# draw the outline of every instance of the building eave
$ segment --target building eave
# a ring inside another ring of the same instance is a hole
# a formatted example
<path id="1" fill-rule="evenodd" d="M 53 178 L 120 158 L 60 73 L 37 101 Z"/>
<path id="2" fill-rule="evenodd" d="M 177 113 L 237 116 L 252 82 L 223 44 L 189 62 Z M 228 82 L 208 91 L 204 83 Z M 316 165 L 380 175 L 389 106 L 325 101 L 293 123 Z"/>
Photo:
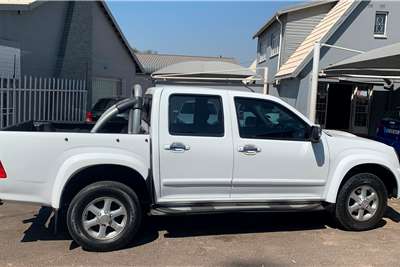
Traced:
<path id="1" fill-rule="evenodd" d="M 273 16 L 268 19 L 266 23 L 254 34 L 252 38 L 254 39 L 261 35 L 264 32 L 276 21 L 276 18 L 289 13 L 301 10 L 318 6 L 328 4 L 339 1 L 337 0 L 328 0 L 322 1 L 324 0 L 320 0 L 318 1 L 314 1 L 301 4 L 290 7 L 277 11 Z"/>
<path id="2" fill-rule="evenodd" d="M 0 11 L 28 11 L 32 10 L 41 5 L 45 3 L 45 1 L 28 1 L 24 3 L 23 1 L 16 1 L 0 0 Z"/>
<path id="3" fill-rule="evenodd" d="M 142 72 L 140 73 L 145 73 L 145 71 L 143 67 L 138 59 L 132 50 L 131 45 L 130 47 L 129 43 L 124 35 L 117 22 L 113 16 L 105 1 L 99 1 L 99 2 L 106 12 L 106 13 L 111 21 L 116 31 L 119 36 L 131 57 L 135 63 L 138 69 L 137 71 Z"/>
<path id="4" fill-rule="evenodd" d="M 349 9 L 338 21 L 328 32 L 321 40 L 320 43 L 326 43 L 341 26 L 349 17 L 353 12 L 356 8 L 362 1 L 354 1 L 352 5 Z M 293 74 L 288 75 L 288 78 L 293 78 L 297 77 L 310 62 L 313 56 L 312 50 L 306 57 L 299 65 L 296 69 L 296 70 L 291 73 Z M 277 77 L 278 79 L 282 79 L 281 77 Z"/>

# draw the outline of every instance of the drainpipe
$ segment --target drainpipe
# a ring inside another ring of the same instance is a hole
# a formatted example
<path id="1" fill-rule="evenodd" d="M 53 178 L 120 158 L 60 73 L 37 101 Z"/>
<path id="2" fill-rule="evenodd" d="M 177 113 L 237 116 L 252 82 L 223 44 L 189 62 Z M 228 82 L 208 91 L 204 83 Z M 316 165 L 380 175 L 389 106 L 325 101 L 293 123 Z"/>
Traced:
<path id="1" fill-rule="evenodd" d="M 278 58 L 277 67 L 277 72 L 279 71 L 281 58 L 282 45 L 283 31 L 283 25 L 280 19 L 279 20 L 279 15 L 276 15 L 276 19 L 280 25 L 280 29 L 279 44 Z"/>

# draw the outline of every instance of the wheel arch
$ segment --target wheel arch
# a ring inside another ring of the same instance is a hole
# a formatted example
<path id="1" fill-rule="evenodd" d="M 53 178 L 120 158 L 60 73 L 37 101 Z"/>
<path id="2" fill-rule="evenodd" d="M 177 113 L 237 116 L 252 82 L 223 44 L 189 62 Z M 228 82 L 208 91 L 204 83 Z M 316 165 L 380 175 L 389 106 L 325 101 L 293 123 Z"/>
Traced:
<path id="1" fill-rule="evenodd" d="M 358 173 L 370 173 L 375 175 L 384 183 L 388 193 L 389 197 L 398 197 L 398 188 L 399 184 L 395 174 L 393 170 L 392 170 L 384 164 L 380 163 L 375 163 L 365 162 L 363 163 L 359 163 L 352 166 L 347 167 L 341 174 L 335 176 L 329 187 L 328 185 L 329 190 L 327 193 L 326 201 L 330 203 L 336 203 L 336 199 L 339 191 L 346 181 L 347 181 L 354 175 Z"/>
<path id="2" fill-rule="evenodd" d="M 101 181 L 113 181 L 122 183 L 133 189 L 138 196 L 141 203 L 145 204 L 151 201 L 150 193 L 148 187 L 147 180 L 136 170 L 127 166 L 115 164 L 97 164 L 88 166 L 77 171 L 65 182 L 60 195 L 58 199 L 57 208 L 67 207 L 77 193 L 85 187 L 93 183 Z"/>

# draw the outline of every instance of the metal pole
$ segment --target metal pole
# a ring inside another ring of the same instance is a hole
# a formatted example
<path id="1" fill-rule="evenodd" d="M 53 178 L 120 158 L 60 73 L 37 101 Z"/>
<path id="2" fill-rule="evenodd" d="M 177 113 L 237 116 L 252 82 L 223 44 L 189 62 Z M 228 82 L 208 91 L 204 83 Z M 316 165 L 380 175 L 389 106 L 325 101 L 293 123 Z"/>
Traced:
<path id="1" fill-rule="evenodd" d="M 133 111 L 128 114 L 132 116 L 130 118 L 132 121 L 132 123 L 128 125 L 131 127 L 128 129 L 128 133 L 131 134 L 138 134 L 140 133 L 141 121 L 141 109 L 137 108 L 136 107 Z M 142 98 L 143 94 L 142 88 L 140 84 L 135 84 L 133 89 L 134 97 L 138 99 Z"/>
<path id="2" fill-rule="evenodd" d="M 309 103 L 309 118 L 313 123 L 315 122 L 316 110 L 316 104 L 318 89 L 318 81 L 319 69 L 320 51 L 321 45 L 318 41 L 314 44 L 313 63 L 312 73 L 311 80 L 311 87 Z"/>

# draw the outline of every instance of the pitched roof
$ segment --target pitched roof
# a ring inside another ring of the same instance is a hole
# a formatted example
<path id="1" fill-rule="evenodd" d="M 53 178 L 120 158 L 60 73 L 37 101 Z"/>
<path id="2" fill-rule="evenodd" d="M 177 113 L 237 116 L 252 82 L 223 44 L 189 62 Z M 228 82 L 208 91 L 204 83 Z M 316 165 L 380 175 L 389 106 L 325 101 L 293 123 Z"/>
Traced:
<path id="1" fill-rule="evenodd" d="M 295 77 L 301 70 L 304 65 L 308 60 L 311 56 L 314 45 L 317 42 L 322 42 L 330 37 L 347 17 L 359 2 L 360 1 L 346 0 L 339 0 L 337 4 L 332 8 L 320 22 L 303 41 L 295 51 L 288 59 L 280 68 L 275 77 L 280 78 Z"/>
<path id="2" fill-rule="evenodd" d="M 105 12 L 105 13 L 110 20 L 118 36 L 127 50 L 129 54 L 135 63 L 138 72 L 143 72 L 144 70 L 138 59 L 137 59 L 130 46 L 122 31 L 119 26 L 112 14 L 105 1 L 97 1 L 101 6 Z M 42 4 L 46 3 L 46 1 L 30 0 L 0 0 L 0 10 L 31 10 L 37 7 Z"/>
<path id="3" fill-rule="evenodd" d="M 145 73 L 150 74 L 166 67 L 177 63 L 195 61 L 215 61 L 232 63 L 237 64 L 236 60 L 234 58 L 224 57 L 215 57 L 195 56 L 183 55 L 161 54 L 137 53 L 136 54 L 137 58 L 142 65 L 144 69 Z"/>
<path id="4" fill-rule="evenodd" d="M 323 5 L 327 4 L 331 4 L 338 1 L 339 0 L 319 0 L 317 1 L 311 1 L 301 4 L 296 5 L 277 11 L 257 32 L 253 35 L 253 39 L 258 37 L 260 35 L 274 22 L 275 22 L 276 18 L 282 15 L 293 12 L 305 9 Z"/>

